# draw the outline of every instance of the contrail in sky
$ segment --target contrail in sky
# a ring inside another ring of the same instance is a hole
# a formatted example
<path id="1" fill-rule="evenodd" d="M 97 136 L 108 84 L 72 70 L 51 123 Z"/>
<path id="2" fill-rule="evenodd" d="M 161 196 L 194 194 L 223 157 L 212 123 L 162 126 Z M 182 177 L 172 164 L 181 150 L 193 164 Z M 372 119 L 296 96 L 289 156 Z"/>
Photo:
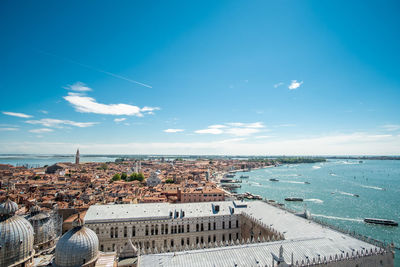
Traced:
<path id="1" fill-rule="evenodd" d="M 84 64 L 68 58 L 63 57 L 47 52 L 40 50 L 35 50 L 36 52 L 58 58 L 71 63 L 76 64 L 82 67 L 96 71 L 113 77 L 116 78 L 127 81 L 131 83 L 137 84 L 148 88 L 152 88 L 152 86 L 136 81 L 120 75 L 116 74 L 103 70 L 93 67 L 89 65 Z"/>

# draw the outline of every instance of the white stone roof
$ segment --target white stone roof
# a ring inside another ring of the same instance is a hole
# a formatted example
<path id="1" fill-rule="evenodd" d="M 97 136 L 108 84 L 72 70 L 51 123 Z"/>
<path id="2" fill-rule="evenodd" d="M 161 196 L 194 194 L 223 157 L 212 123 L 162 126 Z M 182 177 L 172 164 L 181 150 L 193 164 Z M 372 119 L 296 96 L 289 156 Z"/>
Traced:
<path id="1" fill-rule="evenodd" d="M 328 261 L 330 256 L 334 257 L 343 253 L 344 257 L 347 252 L 350 256 L 354 250 L 351 249 L 360 247 L 360 242 L 356 239 L 332 240 L 328 238 L 320 237 L 322 238 L 315 238 L 259 243 L 214 248 L 198 250 L 194 250 L 156 254 L 143 255 L 139 257 L 139 266 L 153 267 L 157 266 L 170 267 L 177 267 L 181 266 L 188 267 L 208 267 L 259 266 L 272 266 L 272 253 L 279 255 L 280 246 L 283 246 L 283 254 L 285 262 L 290 264 L 293 252 L 293 263 L 308 259 L 312 262 L 314 258 L 317 262 L 319 255 L 323 261 L 325 256 Z M 375 250 L 375 246 L 363 243 L 365 249 L 371 249 Z"/>
<path id="2" fill-rule="evenodd" d="M 234 207 L 232 201 L 224 201 L 222 202 L 185 203 L 174 204 L 166 203 L 153 203 L 131 204 L 103 205 L 94 205 L 89 208 L 85 216 L 84 220 L 87 224 L 100 222 L 113 221 L 139 220 L 148 219 L 170 219 L 170 212 L 179 212 L 184 211 L 184 218 L 200 217 L 222 215 L 231 215 L 230 207 Z M 217 213 L 213 212 L 212 205 L 219 205 L 221 210 Z"/>

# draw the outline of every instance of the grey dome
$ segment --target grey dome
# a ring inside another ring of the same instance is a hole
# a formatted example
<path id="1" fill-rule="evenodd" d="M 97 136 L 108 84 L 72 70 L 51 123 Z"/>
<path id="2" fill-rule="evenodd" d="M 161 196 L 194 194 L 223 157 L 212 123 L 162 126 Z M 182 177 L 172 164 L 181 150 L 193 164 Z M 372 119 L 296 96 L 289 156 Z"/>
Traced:
<path id="1" fill-rule="evenodd" d="M 6 200 L 6 201 L 1 204 L 0 205 L 0 215 L 7 215 L 11 216 L 15 214 L 18 210 L 18 205 L 14 202 L 9 199 Z"/>
<path id="2" fill-rule="evenodd" d="M 26 261 L 33 256 L 34 252 L 33 246 L 34 238 L 34 232 L 30 223 L 24 218 L 14 214 L 17 209 L 18 211 L 18 205 L 10 200 L 8 200 L 0 205 L 0 267 L 13 266 Z"/>
<path id="3" fill-rule="evenodd" d="M 88 228 L 83 226 L 76 226 L 64 234 L 57 243 L 55 253 L 55 265 L 59 267 L 70 267 L 81 266 L 96 259 L 98 256 L 99 250 L 98 252 L 99 243 L 98 238 L 95 232 Z"/>
<path id="4" fill-rule="evenodd" d="M 55 224 L 50 215 L 46 212 L 41 212 L 37 213 L 32 211 L 30 215 L 26 217 L 33 227 L 35 235 L 34 236 L 34 245 L 38 245 L 52 240 L 56 238 L 56 233 Z"/>
<path id="5" fill-rule="evenodd" d="M 41 208 L 37 205 L 35 205 L 31 207 L 30 210 L 31 214 L 36 214 L 40 212 L 41 210 Z"/>

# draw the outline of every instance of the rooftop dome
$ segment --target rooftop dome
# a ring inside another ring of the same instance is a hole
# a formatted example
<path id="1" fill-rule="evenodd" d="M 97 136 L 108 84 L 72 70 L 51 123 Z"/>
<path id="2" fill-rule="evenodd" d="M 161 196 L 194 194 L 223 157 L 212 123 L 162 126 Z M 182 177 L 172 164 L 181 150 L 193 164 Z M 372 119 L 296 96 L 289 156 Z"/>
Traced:
<path id="1" fill-rule="evenodd" d="M 0 205 L 0 216 L 13 216 L 18 210 L 18 205 L 14 202 L 9 199 L 6 200 L 6 201 L 1 204 Z"/>
<path id="2" fill-rule="evenodd" d="M 95 232 L 88 228 L 79 224 L 67 232 L 61 237 L 56 246 L 55 255 L 55 266 L 60 267 L 70 267 L 81 266 L 97 259 L 98 255 L 98 251 L 99 243 L 98 238 Z"/>
<path id="3" fill-rule="evenodd" d="M 36 214 L 40 212 L 41 210 L 41 208 L 37 205 L 35 205 L 30 208 L 30 213 L 32 214 Z"/>
<path id="4" fill-rule="evenodd" d="M 8 199 L 0 205 L 0 266 L 13 266 L 28 261 L 34 254 L 33 244 L 34 240 L 34 232 L 30 223 L 24 218 L 14 214 L 18 209 L 18 205 L 14 202 Z"/>

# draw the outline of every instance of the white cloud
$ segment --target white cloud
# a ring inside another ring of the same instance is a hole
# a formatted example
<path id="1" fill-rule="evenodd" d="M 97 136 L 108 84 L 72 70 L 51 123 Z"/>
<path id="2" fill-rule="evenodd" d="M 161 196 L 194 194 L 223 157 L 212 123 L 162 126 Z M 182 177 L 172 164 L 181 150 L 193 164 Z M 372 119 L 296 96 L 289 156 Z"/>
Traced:
<path id="1" fill-rule="evenodd" d="M 120 115 L 135 116 L 142 117 L 143 113 L 152 114 L 156 110 L 160 109 L 157 107 L 150 107 L 144 106 L 146 107 L 141 108 L 137 106 L 126 104 L 106 104 L 98 103 L 94 98 L 87 96 L 70 93 L 63 98 L 71 104 L 72 104 L 76 111 L 86 113 L 90 113 L 112 115 Z"/>
<path id="2" fill-rule="evenodd" d="M 116 123 L 121 122 L 126 120 L 126 118 L 117 118 L 113 120 L 115 121 L 113 122 L 118 122 Z"/>
<path id="3" fill-rule="evenodd" d="M 237 136 L 246 136 L 254 134 L 266 130 L 262 122 L 248 123 L 232 122 L 234 123 L 227 123 L 223 124 L 211 125 L 209 126 L 205 129 L 196 130 L 195 133 L 202 134 L 215 134 L 213 135 L 225 134 Z"/>
<path id="4" fill-rule="evenodd" d="M 196 130 L 195 133 L 202 134 L 212 134 L 216 135 L 224 133 L 224 131 L 220 129 L 212 128 L 206 128 L 208 129 Z"/>
<path id="5" fill-rule="evenodd" d="M 396 131 L 400 129 L 400 125 L 392 124 L 386 124 L 388 125 L 384 125 L 381 127 L 388 131 Z"/>
<path id="6" fill-rule="evenodd" d="M 274 88 L 279 88 L 277 87 L 281 86 L 285 84 L 283 82 L 279 82 L 279 83 L 274 84 Z"/>
<path id="7" fill-rule="evenodd" d="M 208 126 L 208 128 L 215 129 L 227 128 L 226 127 L 228 126 L 222 125 L 210 125 L 212 126 Z"/>
<path id="8" fill-rule="evenodd" d="M 29 132 L 34 133 L 39 133 L 37 134 L 42 133 L 53 132 L 53 129 L 45 128 L 41 128 L 39 129 L 35 129 L 29 130 Z"/>
<path id="9" fill-rule="evenodd" d="M 297 80 L 292 80 L 290 85 L 287 87 L 291 90 L 293 90 L 299 88 L 303 83 L 303 81 L 298 82 Z"/>
<path id="10" fill-rule="evenodd" d="M 20 128 L 8 127 L 6 128 L 0 128 L 0 131 L 18 131 L 19 129 Z"/>
<path id="11" fill-rule="evenodd" d="M 29 118 L 33 117 L 33 116 L 22 113 L 10 112 L 1 112 L 6 115 L 18 117 L 23 118 Z"/>
<path id="12" fill-rule="evenodd" d="M 162 131 L 165 131 L 163 132 L 170 133 L 175 133 L 182 132 L 185 130 L 183 129 L 167 129 Z"/>
<path id="13" fill-rule="evenodd" d="M 64 88 L 68 90 L 79 92 L 85 92 L 92 91 L 92 89 L 85 85 L 85 84 L 81 82 L 77 82 L 71 85 L 69 85 L 65 87 Z"/>
<path id="14" fill-rule="evenodd" d="M 274 136 L 265 135 L 261 135 L 263 136 L 259 136 L 253 137 L 256 139 L 264 139 L 271 138 Z"/>
<path id="15" fill-rule="evenodd" d="M 44 114 L 48 114 L 48 111 L 44 110 L 40 110 L 38 111 Z"/>
<path id="16" fill-rule="evenodd" d="M 382 135 L 370 133 L 352 133 L 350 134 L 340 134 L 319 136 L 307 138 L 288 139 L 280 140 L 276 138 L 272 139 L 268 139 L 263 142 L 258 141 L 251 142 L 242 138 L 236 138 L 219 141 L 209 142 L 141 142 L 134 143 L 122 142 L 118 144 L 108 143 L 87 143 L 83 144 L 75 143 L 71 143 L 27 142 L 0 142 L 0 150 L 3 153 L 74 153 L 74 148 L 78 147 L 91 153 L 96 154 L 107 154 L 124 153 L 128 154 L 134 151 L 139 154 L 175 154 L 188 155 L 192 154 L 205 155 L 287 155 L 397 155 L 400 150 L 400 135 Z"/>
<path id="17" fill-rule="evenodd" d="M 47 127 L 62 128 L 64 124 L 65 125 L 73 126 L 83 128 L 92 126 L 98 123 L 94 122 L 78 122 L 67 120 L 61 120 L 57 119 L 45 118 L 46 119 L 36 120 L 30 120 L 26 121 L 26 123 L 33 124 L 38 124 Z"/>

